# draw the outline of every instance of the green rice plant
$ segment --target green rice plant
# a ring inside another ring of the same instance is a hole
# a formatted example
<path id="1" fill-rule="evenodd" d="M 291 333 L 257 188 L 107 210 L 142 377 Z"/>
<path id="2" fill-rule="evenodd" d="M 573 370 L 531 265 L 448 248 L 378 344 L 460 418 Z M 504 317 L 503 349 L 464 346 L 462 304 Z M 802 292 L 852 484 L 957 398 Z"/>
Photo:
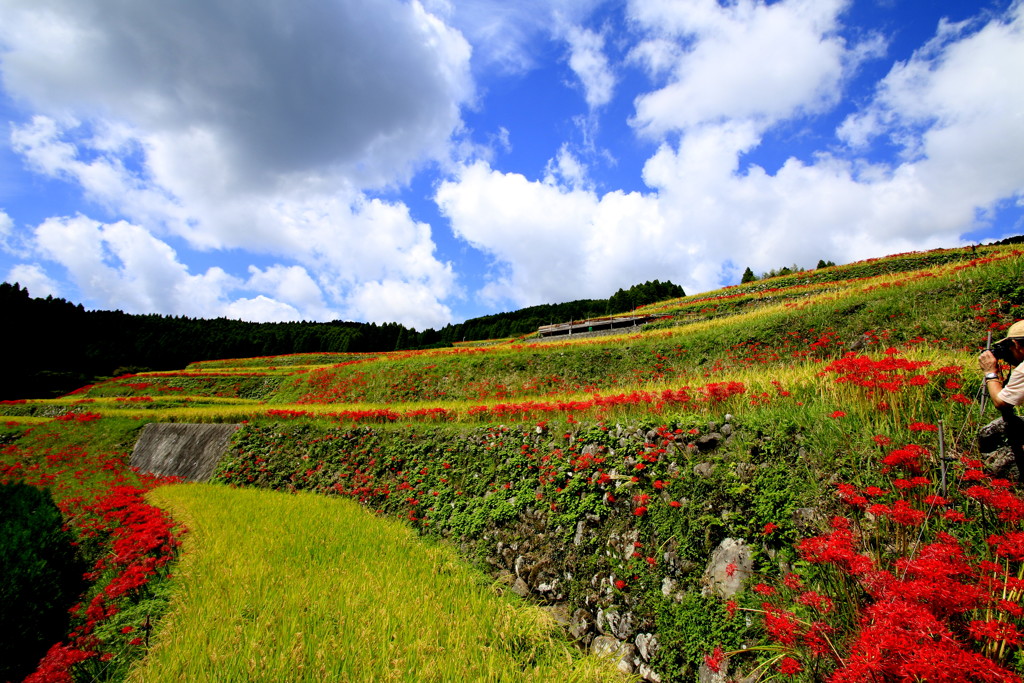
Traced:
<path id="1" fill-rule="evenodd" d="M 130 681 L 324 681 L 605 681 L 621 679 L 612 661 L 581 657 L 540 610 L 498 592 L 483 575 L 465 565 L 450 548 L 424 541 L 405 525 L 373 516 L 351 501 L 304 494 L 295 495 L 209 485 L 183 485 L 153 490 L 149 500 L 171 511 L 189 527 L 170 612 L 146 659 L 128 675 Z"/>

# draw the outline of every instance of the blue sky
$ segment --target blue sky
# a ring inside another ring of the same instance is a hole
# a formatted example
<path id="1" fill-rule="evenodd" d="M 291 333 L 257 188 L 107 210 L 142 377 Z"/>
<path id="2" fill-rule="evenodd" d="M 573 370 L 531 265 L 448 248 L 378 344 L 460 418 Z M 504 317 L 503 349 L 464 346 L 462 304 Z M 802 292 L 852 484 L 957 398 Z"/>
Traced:
<path id="1" fill-rule="evenodd" d="M 672 280 L 693 294 L 738 282 L 744 267 L 760 271 L 964 244 L 1024 233 L 1024 6 L 1014 0 L 728 0 L 518 0 L 310 0 L 182 0 L 172 3 L 129 0 L 0 0 L 0 235 L 0 277 L 27 287 L 33 296 L 55 295 L 98 309 L 263 321 L 322 320 L 396 321 L 420 329 L 534 304 L 600 297 L 649 279 Z"/>

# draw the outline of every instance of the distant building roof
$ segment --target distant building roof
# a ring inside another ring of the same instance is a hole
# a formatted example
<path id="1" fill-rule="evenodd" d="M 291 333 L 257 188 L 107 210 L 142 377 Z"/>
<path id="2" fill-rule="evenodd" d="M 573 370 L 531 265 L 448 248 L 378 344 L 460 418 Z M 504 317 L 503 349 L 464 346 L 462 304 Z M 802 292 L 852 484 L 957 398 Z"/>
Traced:
<path id="1" fill-rule="evenodd" d="M 624 315 L 622 316 L 611 316 L 542 326 L 538 328 L 538 333 L 543 337 L 562 335 L 635 326 L 657 319 L 665 316 L 647 315 Z"/>

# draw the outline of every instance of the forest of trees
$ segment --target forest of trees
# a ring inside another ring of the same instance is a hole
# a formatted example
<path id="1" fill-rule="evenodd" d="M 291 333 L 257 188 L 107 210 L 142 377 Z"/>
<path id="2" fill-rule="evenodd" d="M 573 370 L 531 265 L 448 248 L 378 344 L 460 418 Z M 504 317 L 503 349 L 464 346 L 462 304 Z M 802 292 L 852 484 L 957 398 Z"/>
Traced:
<path id="1" fill-rule="evenodd" d="M 182 368 L 192 361 L 311 352 L 371 352 L 445 346 L 457 341 L 491 339 L 532 333 L 541 325 L 624 312 L 641 305 L 683 295 L 681 286 L 655 280 L 617 291 L 610 299 L 590 299 L 528 307 L 517 311 L 486 316 L 419 332 L 397 323 L 312 322 L 255 323 L 223 318 L 202 319 L 174 316 L 129 314 L 119 311 L 90 311 L 58 297 L 34 298 L 20 284 L 0 283 L 0 312 L 5 323 L 9 363 L 0 380 L 0 400 L 57 396 L 100 378 L 129 372 Z"/>

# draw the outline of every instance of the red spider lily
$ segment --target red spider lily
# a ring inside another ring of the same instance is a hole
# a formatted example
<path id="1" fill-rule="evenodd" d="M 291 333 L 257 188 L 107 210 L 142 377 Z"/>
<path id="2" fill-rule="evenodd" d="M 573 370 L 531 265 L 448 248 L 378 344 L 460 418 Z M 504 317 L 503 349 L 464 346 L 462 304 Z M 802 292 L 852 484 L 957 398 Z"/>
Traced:
<path id="1" fill-rule="evenodd" d="M 883 462 L 887 470 L 897 468 L 910 471 L 917 476 L 892 479 L 892 491 L 870 485 L 862 492 L 852 485 L 840 483 L 837 487 L 842 502 L 876 515 L 878 528 L 919 527 L 933 535 L 934 541 L 908 547 L 909 554 L 888 560 L 881 553 L 876 561 L 859 550 L 860 539 L 850 518 L 833 517 L 831 533 L 801 540 L 796 546 L 804 561 L 834 567 L 868 598 L 860 610 L 860 623 L 842 660 L 828 641 L 829 627 L 811 634 L 788 608 L 777 603 L 785 596 L 755 586 L 755 592 L 775 596 L 765 606 L 765 629 L 774 642 L 795 652 L 806 648 L 815 657 L 827 656 L 839 667 L 828 680 L 839 683 L 872 680 L 986 681 L 1021 681 L 1018 676 L 999 665 L 1007 649 L 1024 644 L 1017 619 L 1024 617 L 1024 608 L 1017 601 L 1024 592 L 1024 580 L 1016 578 L 1008 563 L 1024 563 L 1024 532 L 1010 530 L 988 536 L 988 545 L 999 562 L 972 558 L 958 539 L 929 525 L 929 512 L 918 507 L 913 499 L 896 498 L 891 503 L 869 502 L 868 495 L 876 499 L 910 494 L 934 484 L 920 473 L 929 454 L 922 446 L 913 445 L 892 451 Z M 986 476 L 977 460 L 962 459 L 965 472 L 959 479 L 975 484 L 947 496 L 917 494 L 926 506 L 949 506 L 964 498 L 992 511 L 987 518 L 1014 525 L 1024 518 L 1024 502 L 1016 495 L 1010 482 Z M 791 574 L 782 579 L 794 604 L 831 615 L 838 607 L 834 596 L 802 589 L 799 577 Z M 931 518 L 960 524 L 970 521 L 961 511 L 949 509 Z M 979 651 L 972 650 L 967 635 L 980 642 Z"/>
<path id="2" fill-rule="evenodd" d="M 779 663 L 778 668 L 780 673 L 784 675 L 791 676 L 795 675 L 801 672 L 803 668 L 800 662 L 786 655 Z"/>
<path id="3" fill-rule="evenodd" d="M 991 619 L 986 621 L 975 620 L 970 623 L 969 630 L 972 637 L 976 640 L 987 640 L 1005 643 L 1011 645 L 1018 645 L 1022 643 L 1022 638 L 1021 634 L 1014 625 L 1000 620 Z"/>
<path id="4" fill-rule="evenodd" d="M 958 681 L 975 681 L 989 683 L 1019 681 L 1018 677 L 984 656 L 966 649 L 954 637 L 950 630 L 927 609 L 904 600 L 896 599 L 889 602 L 873 604 L 867 607 L 862 618 L 860 633 L 842 667 L 829 680 L 834 683 L 859 683 L 870 680 L 920 680 L 953 682 Z"/>
<path id="5" fill-rule="evenodd" d="M 25 683 L 73 683 L 71 672 L 72 668 L 77 664 L 93 657 L 94 653 L 61 643 L 53 644 L 39 663 L 35 672 L 30 675 L 25 679 Z"/>
<path id="6" fill-rule="evenodd" d="M 874 564 L 870 558 L 855 551 L 856 543 L 852 532 L 849 526 L 849 520 L 836 516 L 832 521 L 833 531 L 829 534 L 821 536 L 803 539 L 797 544 L 797 548 L 803 559 L 812 563 L 827 564 L 834 564 L 850 574 L 857 575 L 863 574 L 874 569 Z"/>
<path id="7" fill-rule="evenodd" d="M 783 578 L 783 584 L 791 590 L 799 590 L 803 588 L 803 583 L 801 578 L 798 574 L 790 573 Z"/>
<path id="8" fill-rule="evenodd" d="M 1020 562 L 1024 561 L 1024 532 L 1008 532 L 1001 535 L 991 535 L 987 540 L 989 545 L 994 546 L 995 554 L 1000 557 L 1003 557 L 1012 561 Z"/>
<path id="9" fill-rule="evenodd" d="M 893 450 L 882 461 L 883 464 L 882 473 L 888 473 L 892 468 L 897 467 L 913 474 L 918 475 L 922 473 L 922 459 L 931 455 L 926 448 L 913 444 L 909 444 L 903 447 Z"/>
<path id="10" fill-rule="evenodd" d="M 912 507 L 907 501 L 900 499 L 895 502 L 889 514 L 890 518 L 897 523 L 906 526 L 918 526 L 924 522 L 926 516 L 925 512 Z"/>
<path id="11" fill-rule="evenodd" d="M 705 655 L 704 660 L 707 667 L 714 673 L 720 673 L 725 657 L 724 651 L 720 645 L 716 645 L 711 655 Z"/>
<path id="12" fill-rule="evenodd" d="M 762 605 L 764 612 L 764 622 L 765 628 L 772 640 L 784 646 L 793 646 L 797 644 L 798 637 L 803 630 L 795 615 L 765 601 Z"/>
<path id="13" fill-rule="evenodd" d="M 175 557 L 183 529 L 177 528 L 163 511 L 145 502 L 143 495 L 154 486 L 172 481 L 150 476 L 133 475 L 126 466 L 124 454 L 90 454 L 83 446 L 54 450 L 13 445 L 5 448 L 4 456 L 19 459 L 10 466 L 0 469 L 0 479 L 7 481 L 16 476 L 27 484 L 52 487 L 58 507 L 79 539 L 92 543 L 102 541 L 101 550 L 86 578 L 94 581 L 102 577 L 105 582 L 89 601 L 71 608 L 74 627 L 68 642 L 52 646 L 27 681 L 71 681 L 70 669 L 78 663 L 95 657 L 103 661 L 113 656 L 98 635 L 105 623 L 128 603 L 145 597 L 145 587 L 157 575 L 166 575 L 167 565 Z M 93 494 L 79 496 L 60 495 L 66 488 L 68 479 L 93 482 Z M 131 632 L 132 626 L 118 630 L 123 636 Z M 74 418 L 66 421 L 76 423 L 94 421 Z M 33 472 L 32 478 L 18 475 Z M 27 468 L 22 462 L 33 462 Z"/>

